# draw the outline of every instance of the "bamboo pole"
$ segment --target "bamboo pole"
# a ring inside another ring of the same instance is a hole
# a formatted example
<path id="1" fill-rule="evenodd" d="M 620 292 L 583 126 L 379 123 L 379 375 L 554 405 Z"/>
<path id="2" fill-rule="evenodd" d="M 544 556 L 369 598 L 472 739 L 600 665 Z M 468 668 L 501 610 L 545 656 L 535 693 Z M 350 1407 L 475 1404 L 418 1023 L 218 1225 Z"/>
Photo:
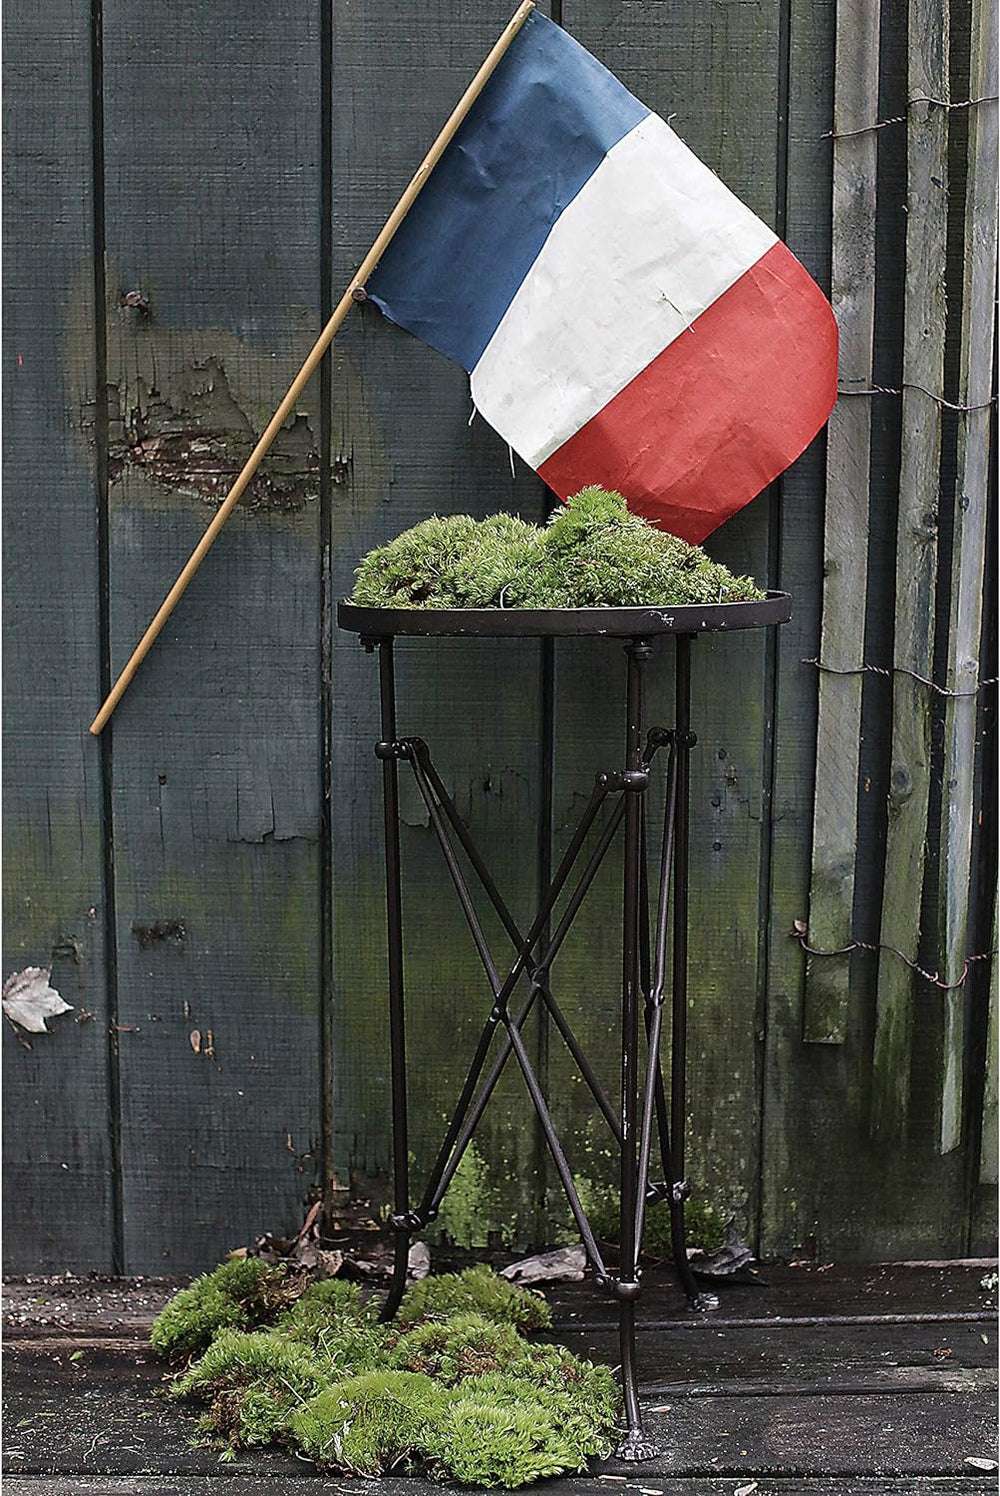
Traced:
<path id="1" fill-rule="evenodd" d="M 217 512 L 115 682 L 89 730 L 96 736 L 102 732 L 144 659 L 213 544 L 322 359 L 355 299 L 355 293 L 362 289 L 461 123 L 535 6 L 536 0 L 523 0 L 470 83 L 381 230 Z"/>

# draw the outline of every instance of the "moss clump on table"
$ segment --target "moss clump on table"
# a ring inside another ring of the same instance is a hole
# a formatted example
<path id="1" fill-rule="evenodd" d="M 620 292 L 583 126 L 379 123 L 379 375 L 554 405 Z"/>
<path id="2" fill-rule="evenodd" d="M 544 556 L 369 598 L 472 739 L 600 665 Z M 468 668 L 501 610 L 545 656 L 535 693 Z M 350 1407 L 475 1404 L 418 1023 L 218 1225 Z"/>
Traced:
<path id="1" fill-rule="evenodd" d="M 655 528 L 640 516 L 629 512 L 622 495 L 591 486 L 568 500 L 543 528 L 503 513 L 478 521 L 466 515 L 433 516 L 366 555 L 359 566 L 351 602 L 368 607 L 425 608 L 569 608 L 665 606 L 758 600 L 765 596 L 750 578 L 735 576 L 701 549 Z"/>
<path id="2" fill-rule="evenodd" d="M 406 1291 L 396 1323 L 380 1324 L 377 1304 L 352 1284 L 331 1280 L 304 1288 L 289 1271 L 249 1259 L 225 1264 L 178 1294 L 156 1319 L 150 1336 L 155 1349 L 174 1359 L 195 1356 L 170 1385 L 171 1396 L 207 1405 L 198 1427 L 231 1459 L 240 1447 L 281 1444 L 327 1469 L 371 1477 L 404 1465 L 470 1485 L 517 1487 L 545 1477 L 584 1469 L 588 1458 L 608 1453 L 621 1401 L 610 1370 L 579 1359 L 560 1346 L 529 1341 L 523 1332 L 552 1324 L 541 1296 L 516 1288 L 484 1267 L 424 1280 Z"/>

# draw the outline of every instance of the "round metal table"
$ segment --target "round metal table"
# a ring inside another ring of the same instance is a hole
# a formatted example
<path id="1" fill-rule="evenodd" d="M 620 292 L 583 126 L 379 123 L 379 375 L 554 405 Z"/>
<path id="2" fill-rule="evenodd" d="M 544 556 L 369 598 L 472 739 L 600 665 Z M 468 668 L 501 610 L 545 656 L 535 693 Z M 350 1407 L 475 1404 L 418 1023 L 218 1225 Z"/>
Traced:
<path id="1" fill-rule="evenodd" d="M 432 1221 L 511 1053 L 522 1074 L 600 1289 L 617 1299 L 626 1429 L 618 1457 L 641 1461 L 659 1452 L 642 1428 L 635 1360 L 635 1309 L 642 1288 L 639 1262 L 647 1205 L 664 1199 L 669 1203 L 673 1255 L 678 1274 L 693 1308 L 715 1307 L 714 1297 L 701 1293 L 687 1261 L 684 1230 L 687 988 L 689 765 L 696 739 L 690 717 L 692 640 L 700 634 L 779 625 L 791 617 L 791 597 L 771 591 L 763 601 L 649 608 L 546 609 L 387 609 L 340 603 L 337 622 L 380 660 L 381 735 L 374 748 L 383 769 L 394 1178 L 394 1274 L 383 1317 L 393 1317 L 405 1287 L 410 1238 Z M 624 760 L 597 771 L 591 795 L 528 930 L 519 928 L 434 765 L 427 742 L 397 731 L 394 641 L 405 636 L 465 638 L 620 638 L 626 659 Z M 410 1201 L 407 1126 L 404 972 L 398 782 L 399 763 L 410 766 L 492 991 L 493 1003 L 420 1203 Z M 621 825 L 625 828 L 622 922 L 621 1092 L 617 1108 L 608 1097 L 552 992 L 550 968 Z M 620 1158 L 620 1243 L 617 1270 L 607 1264 L 587 1217 L 521 1031 L 536 1001 L 542 1004 L 558 1028 L 616 1143 Z M 644 675 L 656 638 L 672 636 L 676 655 L 674 724 L 644 726 Z M 646 790 L 665 749 L 665 805 L 654 904 L 650 903 L 646 839 Z M 515 958 L 501 967 L 487 940 L 457 848 L 461 848 L 510 939 Z M 667 987 L 671 994 L 669 1102 L 659 1055 Z M 640 1075 L 639 1022 L 642 1005 L 647 1057 Z M 664 1178 L 649 1178 L 655 1139 Z M 521 985 L 528 987 L 516 1010 L 510 1003 Z M 488 1071 L 487 1060 L 499 1029 L 501 1040 Z M 570 887 L 558 917 L 555 906 Z"/>

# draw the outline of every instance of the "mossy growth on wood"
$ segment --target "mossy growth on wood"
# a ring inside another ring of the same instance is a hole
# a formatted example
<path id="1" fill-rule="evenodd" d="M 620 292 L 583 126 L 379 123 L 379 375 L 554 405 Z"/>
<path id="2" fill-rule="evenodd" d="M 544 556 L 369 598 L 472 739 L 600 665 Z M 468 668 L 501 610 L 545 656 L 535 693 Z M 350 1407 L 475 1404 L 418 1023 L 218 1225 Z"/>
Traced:
<path id="1" fill-rule="evenodd" d="M 629 512 L 621 494 L 590 486 L 568 500 L 542 528 L 505 513 L 477 521 L 467 515 L 433 516 L 372 551 L 360 562 L 351 601 L 362 606 L 409 608 L 569 608 L 665 606 L 758 600 L 765 596 L 750 578 L 734 576 L 725 566 L 711 560 L 703 550 L 656 528 L 640 516 Z"/>
<path id="2" fill-rule="evenodd" d="M 579 1359 L 561 1346 L 530 1341 L 523 1332 L 550 1326 L 549 1310 L 540 1296 L 509 1284 L 484 1267 L 427 1279 L 406 1291 L 396 1323 L 380 1324 L 377 1301 L 338 1279 L 304 1286 L 291 1271 L 249 1260 L 225 1264 L 178 1294 L 155 1321 L 150 1339 L 159 1353 L 177 1360 L 201 1351 L 170 1384 L 171 1396 L 207 1405 L 198 1427 L 231 1459 L 239 1448 L 277 1443 L 329 1470 L 370 1477 L 405 1467 L 466 1484 L 513 1489 L 541 1478 L 585 1469 L 587 1459 L 608 1453 L 621 1404 L 611 1370 Z"/>

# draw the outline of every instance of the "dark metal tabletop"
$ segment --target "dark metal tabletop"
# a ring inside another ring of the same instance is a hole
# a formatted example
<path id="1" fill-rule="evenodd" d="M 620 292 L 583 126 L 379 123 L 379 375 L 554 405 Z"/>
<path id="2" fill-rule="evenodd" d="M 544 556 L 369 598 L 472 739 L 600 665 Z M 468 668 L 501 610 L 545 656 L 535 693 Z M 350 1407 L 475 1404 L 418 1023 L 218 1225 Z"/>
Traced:
<path id="1" fill-rule="evenodd" d="M 596 636 L 638 638 L 664 634 L 692 635 L 708 632 L 734 631 L 781 624 L 791 619 L 792 601 L 788 593 L 771 591 L 764 600 L 666 607 L 546 609 L 498 609 L 381 608 L 360 606 L 345 600 L 338 604 L 338 627 L 370 639 L 401 636 L 475 637 L 517 637 Z"/>

